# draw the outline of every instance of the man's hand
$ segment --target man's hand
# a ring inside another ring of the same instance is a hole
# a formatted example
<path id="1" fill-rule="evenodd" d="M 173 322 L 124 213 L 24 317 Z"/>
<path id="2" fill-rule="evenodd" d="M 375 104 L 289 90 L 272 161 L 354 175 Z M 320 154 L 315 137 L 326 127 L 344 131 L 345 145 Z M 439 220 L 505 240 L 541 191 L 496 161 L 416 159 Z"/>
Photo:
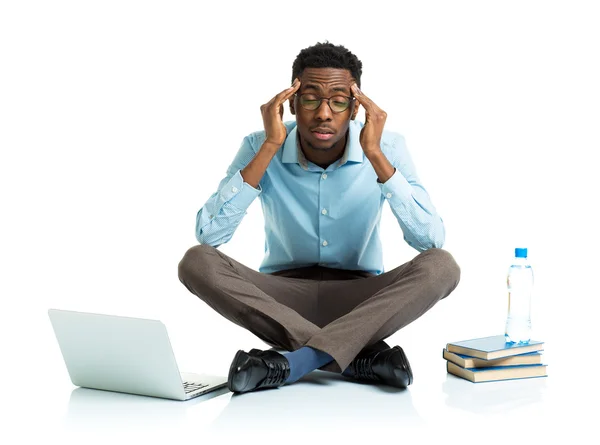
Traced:
<path id="1" fill-rule="evenodd" d="M 356 84 L 352 83 L 351 89 L 356 99 L 365 108 L 366 120 L 365 124 L 361 131 L 360 138 L 360 143 L 364 151 L 367 156 L 375 154 L 381 151 L 380 143 L 387 116 L 387 113 L 378 107 L 373 101 L 363 94 Z"/>
<path id="2" fill-rule="evenodd" d="M 301 82 L 297 77 L 291 87 L 279 93 L 268 102 L 260 107 L 263 119 L 266 136 L 265 142 L 278 148 L 284 143 L 287 136 L 287 131 L 282 119 L 284 111 L 283 104 L 299 89 Z"/>

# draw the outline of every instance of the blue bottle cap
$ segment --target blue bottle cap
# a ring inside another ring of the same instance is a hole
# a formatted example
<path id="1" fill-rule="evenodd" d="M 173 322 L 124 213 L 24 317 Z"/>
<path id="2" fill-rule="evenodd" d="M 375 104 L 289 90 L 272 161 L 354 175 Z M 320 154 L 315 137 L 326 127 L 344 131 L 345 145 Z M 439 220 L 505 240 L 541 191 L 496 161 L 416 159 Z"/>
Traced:
<path id="1" fill-rule="evenodd" d="M 515 257 L 520 258 L 527 258 L 527 248 L 515 248 Z"/>

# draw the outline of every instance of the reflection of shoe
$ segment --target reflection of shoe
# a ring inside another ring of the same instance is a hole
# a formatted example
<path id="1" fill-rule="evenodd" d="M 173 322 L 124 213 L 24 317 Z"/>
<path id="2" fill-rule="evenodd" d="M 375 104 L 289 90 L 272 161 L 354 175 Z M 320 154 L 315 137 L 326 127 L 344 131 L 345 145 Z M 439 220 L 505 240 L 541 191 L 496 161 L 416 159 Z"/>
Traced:
<path id="1" fill-rule="evenodd" d="M 411 384 L 413 380 L 413 376 L 411 368 L 407 358 L 404 352 L 400 346 L 395 347 L 380 351 L 369 351 L 361 352 L 350 364 L 348 368 L 351 376 L 358 380 L 378 381 L 388 385 L 401 388 L 405 388 Z"/>
<path id="2" fill-rule="evenodd" d="M 277 387 L 283 385 L 289 376 L 290 372 L 289 363 L 285 356 L 275 351 L 263 351 L 254 349 L 247 353 L 241 350 L 237 352 L 231 364 L 228 377 L 228 387 L 230 391 L 242 393 L 259 389 Z"/>

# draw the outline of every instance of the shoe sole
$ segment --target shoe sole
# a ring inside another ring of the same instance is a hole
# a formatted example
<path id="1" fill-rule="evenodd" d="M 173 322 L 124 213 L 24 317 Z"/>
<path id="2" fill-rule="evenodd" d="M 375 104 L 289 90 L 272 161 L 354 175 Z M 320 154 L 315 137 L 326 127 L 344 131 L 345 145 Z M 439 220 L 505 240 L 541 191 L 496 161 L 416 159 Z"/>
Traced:
<path id="1" fill-rule="evenodd" d="M 413 381 L 413 375 L 412 370 L 410 364 L 406 355 L 401 347 L 399 347 L 399 350 L 401 354 L 403 360 L 406 364 L 406 369 L 409 380 L 407 386 L 409 386 Z"/>
<path id="2" fill-rule="evenodd" d="M 232 392 L 236 392 L 234 393 L 242 392 L 240 391 L 234 390 L 232 386 L 233 376 L 236 370 L 238 361 L 242 355 L 242 354 L 246 353 L 242 350 L 238 350 L 230 366 L 227 383 L 228 389 Z"/>

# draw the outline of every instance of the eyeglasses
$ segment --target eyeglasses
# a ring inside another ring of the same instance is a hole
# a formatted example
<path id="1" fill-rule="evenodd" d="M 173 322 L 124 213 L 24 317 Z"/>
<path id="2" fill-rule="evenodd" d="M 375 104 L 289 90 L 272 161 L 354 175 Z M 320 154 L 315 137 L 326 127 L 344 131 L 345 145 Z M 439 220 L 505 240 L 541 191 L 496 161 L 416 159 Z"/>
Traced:
<path id="1" fill-rule="evenodd" d="M 322 101 L 326 100 L 333 113 L 340 113 L 347 110 L 355 99 L 354 97 L 341 96 L 335 96 L 328 98 L 324 98 L 311 94 L 304 94 L 300 95 L 296 94 L 300 104 L 305 110 L 312 111 L 317 110 L 321 105 Z"/>

